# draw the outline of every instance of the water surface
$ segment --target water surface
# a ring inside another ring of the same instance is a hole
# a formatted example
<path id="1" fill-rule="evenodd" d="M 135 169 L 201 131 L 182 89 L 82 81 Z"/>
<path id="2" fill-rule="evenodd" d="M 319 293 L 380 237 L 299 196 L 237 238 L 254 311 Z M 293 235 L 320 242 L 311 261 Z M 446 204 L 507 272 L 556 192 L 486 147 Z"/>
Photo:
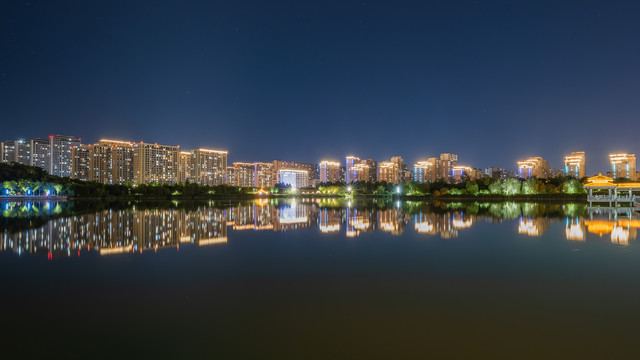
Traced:
<path id="1" fill-rule="evenodd" d="M 2 288 L 3 326 L 9 330 L 2 343 L 23 355 L 48 354 L 82 354 L 90 356 L 189 356 L 226 358 L 365 358 L 486 357 L 499 358 L 616 357 L 634 355 L 640 317 L 640 248 L 636 242 L 640 218 L 632 209 L 593 209 L 581 204 L 488 203 L 442 203 L 319 200 L 177 203 L 2 203 L 0 269 L 3 275 Z"/>

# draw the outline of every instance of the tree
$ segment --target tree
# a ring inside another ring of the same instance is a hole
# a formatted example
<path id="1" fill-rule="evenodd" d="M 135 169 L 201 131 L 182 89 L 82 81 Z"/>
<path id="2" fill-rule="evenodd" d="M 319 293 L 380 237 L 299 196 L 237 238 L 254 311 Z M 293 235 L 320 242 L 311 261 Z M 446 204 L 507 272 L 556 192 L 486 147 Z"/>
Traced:
<path id="1" fill-rule="evenodd" d="M 533 177 L 531 177 L 527 179 L 522 183 L 521 191 L 523 194 L 530 195 L 538 193 L 537 188 L 537 179 Z"/>
<path id="2" fill-rule="evenodd" d="M 492 194 L 497 195 L 502 193 L 502 182 L 499 180 L 496 181 L 488 185 L 489 191 Z"/>
<path id="3" fill-rule="evenodd" d="M 505 179 L 502 184 L 502 193 L 505 195 L 510 196 L 515 195 L 520 193 L 521 188 L 521 184 L 520 180 L 512 178 L 508 178 L 510 179 Z"/>

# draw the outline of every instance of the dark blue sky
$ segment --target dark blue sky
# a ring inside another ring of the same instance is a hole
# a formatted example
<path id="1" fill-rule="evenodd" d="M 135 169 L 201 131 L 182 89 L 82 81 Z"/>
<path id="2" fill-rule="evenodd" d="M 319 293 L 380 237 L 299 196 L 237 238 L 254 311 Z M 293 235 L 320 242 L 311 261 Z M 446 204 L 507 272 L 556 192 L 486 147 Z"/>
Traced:
<path id="1" fill-rule="evenodd" d="M 107 138 L 227 149 L 233 162 L 278 159 L 316 162 L 324 158 L 341 159 L 349 153 L 380 160 L 400 154 L 409 162 L 446 152 L 458 153 L 460 162 L 475 167 L 499 166 L 514 168 L 516 159 L 539 154 L 559 168 L 565 152 L 586 150 L 588 173 L 608 170 L 607 155 L 612 151 L 640 152 L 640 1 L 440 1 L 436 2 L 346 1 L 295 1 L 54 1 L 4 1 L 0 6 L 0 139 L 29 138 L 57 133 L 81 136 L 85 143 Z"/>

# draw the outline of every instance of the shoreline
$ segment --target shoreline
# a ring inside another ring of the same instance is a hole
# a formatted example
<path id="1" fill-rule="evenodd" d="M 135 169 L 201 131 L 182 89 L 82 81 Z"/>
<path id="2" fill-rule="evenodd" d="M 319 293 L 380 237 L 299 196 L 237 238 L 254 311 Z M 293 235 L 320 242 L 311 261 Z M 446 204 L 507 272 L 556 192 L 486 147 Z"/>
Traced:
<path id="1" fill-rule="evenodd" d="M 56 196 L 43 197 L 39 196 L 0 196 L 0 201 L 119 201 L 144 201 L 173 200 L 182 201 L 223 200 L 249 200 L 272 199 L 342 199 L 349 200 L 382 199 L 392 201 L 398 200 L 413 201 L 467 202 L 529 202 L 533 201 L 540 202 L 558 202 L 587 203 L 587 194 L 577 194 L 573 195 L 563 194 L 551 194 L 517 195 L 510 196 L 502 195 L 457 195 L 453 196 L 411 195 L 378 195 L 366 194 L 344 195 L 296 194 L 277 195 L 239 194 L 213 194 L 204 196 L 128 196 L 80 197 Z"/>

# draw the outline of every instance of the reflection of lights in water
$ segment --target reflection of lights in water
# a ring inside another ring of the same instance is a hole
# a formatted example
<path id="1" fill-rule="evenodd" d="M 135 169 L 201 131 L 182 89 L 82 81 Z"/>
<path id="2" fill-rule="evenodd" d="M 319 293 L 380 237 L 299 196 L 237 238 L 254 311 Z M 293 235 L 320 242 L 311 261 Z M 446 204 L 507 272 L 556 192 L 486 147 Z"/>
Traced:
<path id="1" fill-rule="evenodd" d="M 470 219 L 464 220 L 458 219 L 454 219 L 452 222 L 453 227 L 456 229 L 462 229 L 469 228 L 473 225 L 473 221 Z"/>
<path id="2" fill-rule="evenodd" d="M 180 242 L 191 242 L 191 237 L 189 236 L 183 236 L 179 238 Z"/>
<path id="3" fill-rule="evenodd" d="M 521 234 L 525 234 L 529 236 L 538 236 L 540 235 L 538 226 L 534 224 L 532 220 L 527 220 L 521 219 L 519 224 L 518 231 Z"/>
<path id="4" fill-rule="evenodd" d="M 256 205 L 260 206 L 261 207 L 268 205 L 269 201 L 268 199 L 256 199 L 255 201 Z"/>
<path id="5" fill-rule="evenodd" d="M 362 230 L 368 229 L 370 225 L 369 221 L 365 221 L 362 219 L 355 219 L 352 221 L 352 225 L 355 229 Z"/>
<path id="6" fill-rule="evenodd" d="M 104 248 L 99 248 L 99 254 L 102 255 L 119 254 L 132 251 L 132 246 L 126 246 L 122 247 Z"/>
<path id="7" fill-rule="evenodd" d="M 565 234 L 566 232 L 566 238 L 569 240 L 573 240 L 584 241 L 585 239 L 585 234 L 581 226 L 577 224 L 570 224 L 572 225 L 566 227 Z"/>
<path id="8" fill-rule="evenodd" d="M 624 245 L 628 245 L 629 237 L 629 232 L 628 230 L 621 227 L 616 227 L 612 230 L 611 235 L 611 241 L 613 244 Z"/>
<path id="9" fill-rule="evenodd" d="M 597 234 L 602 237 L 603 234 L 609 233 L 613 231 L 615 226 L 613 222 L 608 221 L 596 220 L 590 220 L 584 222 L 587 227 L 587 232 Z"/>
<path id="10" fill-rule="evenodd" d="M 218 238 L 201 239 L 199 242 L 199 243 L 200 246 L 217 244 L 225 243 L 227 242 L 227 238 L 225 237 L 220 237 Z"/>
<path id="11" fill-rule="evenodd" d="M 381 229 L 384 231 L 393 231 L 397 230 L 397 227 L 393 224 L 395 223 L 388 222 L 384 222 L 386 223 L 381 223 Z"/>
<path id="12" fill-rule="evenodd" d="M 432 224 L 428 222 L 418 222 L 420 223 L 415 223 L 415 230 L 422 233 L 423 232 L 429 232 L 433 231 L 434 228 Z"/>
<path id="13" fill-rule="evenodd" d="M 320 225 L 319 227 L 321 231 L 321 232 L 326 233 L 331 232 L 335 232 L 340 230 L 340 225 L 338 224 L 334 225 Z"/>
<path id="14" fill-rule="evenodd" d="M 291 224 L 307 222 L 308 218 L 307 216 L 300 216 L 298 213 L 298 208 L 295 199 L 291 203 L 291 207 L 284 207 L 280 208 L 279 215 L 279 222 L 282 224 Z M 302 208 L 299 210 L 303 210 Z"/>
<path id="15" fill-rule="evenodd" d="M 356 237 L 358 235 L 358 231 L 354 230 L 349 230 L 351 231 L 347 231 L 346 234 L 347 237 Z"/>

